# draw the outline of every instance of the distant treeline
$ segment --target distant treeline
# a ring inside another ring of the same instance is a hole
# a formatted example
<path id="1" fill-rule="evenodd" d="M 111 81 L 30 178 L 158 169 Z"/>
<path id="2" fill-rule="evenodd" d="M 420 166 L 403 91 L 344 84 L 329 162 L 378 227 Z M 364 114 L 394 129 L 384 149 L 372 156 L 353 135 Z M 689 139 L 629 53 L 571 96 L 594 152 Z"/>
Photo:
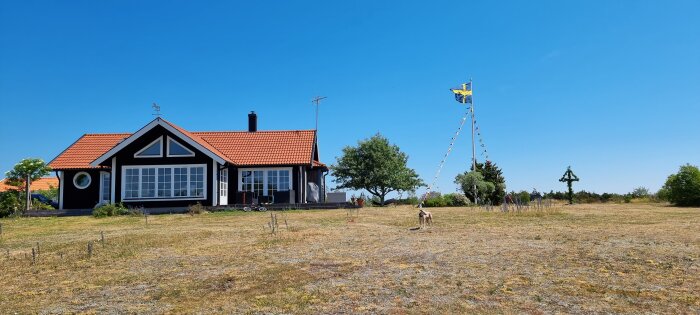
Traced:
<path id="1" fill-rule="evenodd" d="M 645 188 L 636 188 L 633 192 L 625 194 L 609 193 L 604 193 L 600 194 L 583 190 L 574 193 L 574 203 L 595 203 L 599 202 L 604 203 L 608 202 L 617 203 L 630 202 L 636 199 L 650 201 L 660 201 L 655 194 L 650 194 Z M 548 193 L 544 193 L 542 197 L 556 200 L 567 200 L 567 193 L 558 191 L 557 192 L 551 191 Z"/>

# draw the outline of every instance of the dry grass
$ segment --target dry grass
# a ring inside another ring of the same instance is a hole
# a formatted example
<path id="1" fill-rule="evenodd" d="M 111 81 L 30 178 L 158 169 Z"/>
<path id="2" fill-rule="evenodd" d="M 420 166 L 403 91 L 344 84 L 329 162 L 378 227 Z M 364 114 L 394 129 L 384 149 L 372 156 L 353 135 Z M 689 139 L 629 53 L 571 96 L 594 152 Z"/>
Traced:
<path id="1" fill-rule="evenodd" d="M 0 242 L 0 312 L 47 313 L 457 313 L 700 313 L 700 209 L 633 204 L 629 205 L 580 205 L 562 208 L 557 211 L 518 214 L 490 213 L 464 208 L 434 208 L 435 226 L 425 230 L 411 230 L 418 225 L 415 208 L 362 209 L 351 223 L 345 210 L 280 212 L 280 233 L 271 236 L 267 227 L 270 213 L 212 213 L 195 216 L 183 215 L 150 216 L 148 226 L 141 217 L 127 217 L 96 219 L 91 217 L 2 220 L 4 233 Z M 31 248 L 39 241 L 41 252 L 35 265 L 31 265 Z M 86 258 L 87 242 L 95 241 L 93 258 Z M 100 231 L 105 231 L 106 245 L 99 243 Z"/>

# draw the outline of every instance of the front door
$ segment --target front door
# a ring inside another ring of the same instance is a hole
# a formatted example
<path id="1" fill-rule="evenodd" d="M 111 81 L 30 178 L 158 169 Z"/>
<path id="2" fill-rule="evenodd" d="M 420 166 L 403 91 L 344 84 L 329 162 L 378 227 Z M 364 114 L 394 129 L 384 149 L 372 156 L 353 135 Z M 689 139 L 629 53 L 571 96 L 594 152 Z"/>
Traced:
<path id="1" fill-rule="evenodd" d="M 229 184 L 228 179 L 228 169 L 224 169 L 220 171 L 219 198 L 219 204 L 222 205 L 228 205 L 228 188 Z"/>

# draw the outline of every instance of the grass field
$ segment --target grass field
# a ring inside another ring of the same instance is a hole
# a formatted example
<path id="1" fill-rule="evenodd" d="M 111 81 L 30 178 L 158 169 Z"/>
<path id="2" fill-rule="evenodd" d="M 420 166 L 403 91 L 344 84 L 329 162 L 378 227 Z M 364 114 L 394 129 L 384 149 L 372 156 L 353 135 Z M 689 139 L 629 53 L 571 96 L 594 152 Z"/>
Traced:
<path id="1" fill-rule="evenodd" d="M 94 218 L 90 217 L 1 219 L 3 231 L 0 247 L 0 313 L 395 313 L 700 313 L 700 209 L 644 204 L 563 206 L 547 212 L 503 213 L 464 208 L 430 208 L 435 216 L 434 227 L 417 231 L 416 210 L 408 207 L 362 209 L 352 221 L 345 210 L 276 212 L 281 230 L 273 236 L 267 226 L 271 213 L 226 212 L 197 215 L 173 215 L 149 216 L 147 225 L 143 217 Z M 93 257 L 87 258 L 87 243 L 94 240 Z M 40 244 L 35 264 L 30 253 Z M 106 243 L 99 242 L 102 230 Z"/>

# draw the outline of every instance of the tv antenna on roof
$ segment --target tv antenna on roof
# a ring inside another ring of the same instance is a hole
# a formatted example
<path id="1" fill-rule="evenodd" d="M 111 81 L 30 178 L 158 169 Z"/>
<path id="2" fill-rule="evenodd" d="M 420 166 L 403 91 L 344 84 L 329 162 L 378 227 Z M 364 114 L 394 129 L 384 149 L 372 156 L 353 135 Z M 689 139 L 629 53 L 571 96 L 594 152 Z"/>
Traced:
<path id="1" fill-rule="evenodd" d="M 153 108 L 154 112 L 155 113 L 151 114 L 157 117 L 160 117 L 161 115 L 161 107 L 155 103 L 152 104 L 152 110 Z"/>
<path id="2" fill-rule="evenodd" d="M 316 107 L 316 125 L 315 130 L 318 131 L 318 114 L 320 101 L 327 98 L 328 97 L 322 96 L 316 96 L 312 101 L 312 103 L 315 103 Z"/>

